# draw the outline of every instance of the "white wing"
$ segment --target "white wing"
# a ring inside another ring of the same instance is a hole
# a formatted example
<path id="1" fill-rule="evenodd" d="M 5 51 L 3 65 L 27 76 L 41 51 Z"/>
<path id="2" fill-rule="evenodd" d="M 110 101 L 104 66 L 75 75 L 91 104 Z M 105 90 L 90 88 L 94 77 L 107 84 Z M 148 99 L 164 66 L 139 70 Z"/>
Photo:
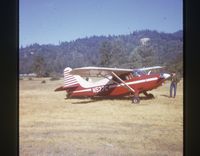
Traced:
<path id="1" fill-rule="evenodd" d="M 70 73 L 70 74 L 84 76 L 89 76 L 93 77 L 94 75 L 94 77 L 101 76 L 111 75 L 112 72 L 114 72 L 118 75 L 119 75 L 132 72 L 134 70 L 130 69 L 114 68 L 97 67 L 96 67 L 84 67 L 80 68 L 74 68 Z"/>
<path id="2" fill-rule="evenodd" d="M 162 66 L 154 66 L 152 67 L 147 67 L 136 69 L 139 70 L 144 71 L 147 70 L 158 69 L 165 68 Z"/>
<path id="3" fill-rule="evenodd" d="M 112 71 L 113 72 L 118 75 L 131 73 L 131 72 L 139 70 L 143 71 L 148 70 L 157 69 L 164 68 L 160 66 L 152 66 L 154 67 L 149 67 L 134 69 L 128 69 L 118 68 L 114 68 L 98 67 L 88 67 L 76 68 L 72 69 L 72 72 L 71 70 L 70 74 L 83 76 L 94 77 L 101 76 L 112 75 Z"/>

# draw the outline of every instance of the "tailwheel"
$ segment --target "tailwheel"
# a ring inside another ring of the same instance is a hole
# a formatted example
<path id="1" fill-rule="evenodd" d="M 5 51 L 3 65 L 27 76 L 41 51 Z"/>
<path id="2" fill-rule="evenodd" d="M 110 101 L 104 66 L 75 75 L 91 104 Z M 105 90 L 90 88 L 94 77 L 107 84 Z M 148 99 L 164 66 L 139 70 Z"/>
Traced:
<path id="1" fill-rule="evenodd" d="M 132 101 L 132 103 L 139 104 L 140 102 L 140 98 L 137 96 L 133 96 Z"/>
<path id="2" fill-rule="evenodd" d="M 68 92 L 66 92 L 66 99 L 70 98 L 70 93 Z"/>

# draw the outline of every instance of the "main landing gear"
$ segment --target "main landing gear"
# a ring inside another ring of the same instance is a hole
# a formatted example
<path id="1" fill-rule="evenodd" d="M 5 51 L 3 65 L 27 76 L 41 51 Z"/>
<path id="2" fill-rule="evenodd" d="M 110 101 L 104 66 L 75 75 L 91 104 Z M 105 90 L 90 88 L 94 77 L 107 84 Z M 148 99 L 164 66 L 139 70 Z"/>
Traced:
<path id="1" fill-rule="evenodd" d="M 139 93 L 137 92 L 135 92 L 134 96 L 132 98 L 132 103 L 137 104 L 141 103 L 140 102 Z"/>
<path id="2" fill-rule="evenodd" d="M 132 98 L 132 103 L 137 104 L 141 103 L 140 102 L 139 93 L 135 93 L 133 97 Z M 149 95 L 145 90 L 143 93 L 146 97 L 150 99 L 154 99 L 155 98 L 153 94 L 150 93 Z"/>
<path id="3" fill-rule="evenodd" d="M 132 99 L 132 103 L 139 104 L 140 103 L 140 99 L 139 96 L 133 96 Z"/>

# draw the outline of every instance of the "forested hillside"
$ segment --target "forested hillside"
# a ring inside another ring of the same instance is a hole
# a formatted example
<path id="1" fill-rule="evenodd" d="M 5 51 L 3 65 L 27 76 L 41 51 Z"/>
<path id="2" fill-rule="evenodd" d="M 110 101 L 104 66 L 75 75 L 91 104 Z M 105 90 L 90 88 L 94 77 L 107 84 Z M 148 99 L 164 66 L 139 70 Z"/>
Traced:
<path id="1" fill-rule="evenodd" d="M 141 31 L 136 31 L 128 35 L 108 36 L 95 36 L 79 39 L 69 42 L 62 42 L 58 45 L 40 45 L 36 43 L 26 47 L 21 47 L 19 53 L 19 63 L 20 67 L 19 72 L 22 73 L 36 73 L 40 76 L 50 76 L 54 73 L 62 73 L 64 68 L 68 66 L 74 68 L 74 67 L 91 66 L 119 67 L 122 68 L 138 68 L 142 67 L 158 65 L 162 65 L 166 66 L 168 71 L 176 71 L 182 75 L 183 61 L 183 31 L 178 31 L 174 33 L 163 33 L 155 31 L 147 30 L 143 30 Z"/>

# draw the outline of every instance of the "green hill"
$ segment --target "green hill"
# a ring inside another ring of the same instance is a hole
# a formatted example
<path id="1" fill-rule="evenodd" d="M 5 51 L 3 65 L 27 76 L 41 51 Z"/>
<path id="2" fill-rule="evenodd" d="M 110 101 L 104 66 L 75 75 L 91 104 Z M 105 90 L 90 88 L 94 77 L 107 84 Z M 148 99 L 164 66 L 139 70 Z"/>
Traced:
<path id="1" fill-rule="evenodd" d="M 40 45 L 36 43 L 26 47 L 21 47 L 19 53 L 19 57 L 20 73 L 30 73 L 35 72 L 42 76 L 48 76 L 52 73 L 62 73 L 63 69 L 68 66 L 74 68 L 74 67 L 89 66 L 101 66 L 112 67 L 131 68 L 135 68 L 147 66 L 160 65 L 165 65 L 169 71 L 175 70 L 182 75 L 183 71 L 183 31 L 178 31 L 174 33 L 166 33 L 148 30 L 143 30 L 141 31 L 135 31 L 127 35 L 109 36 L 95 36 L 78 39 L 70 42 L 62 42 L 58 45 Z"/>

